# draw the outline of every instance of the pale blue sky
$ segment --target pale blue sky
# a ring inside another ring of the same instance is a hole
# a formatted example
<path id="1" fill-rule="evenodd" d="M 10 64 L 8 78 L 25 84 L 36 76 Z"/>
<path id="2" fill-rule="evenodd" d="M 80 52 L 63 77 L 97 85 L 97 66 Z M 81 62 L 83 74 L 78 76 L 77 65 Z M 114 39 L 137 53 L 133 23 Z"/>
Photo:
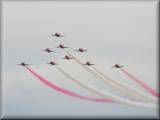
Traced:
<path id="1" fill-rule="evenodd" d="M 70 47 L 70 50 L 75 49 L 82 46 L 90 51 L 85 54 L 73 53 L 75 54 L 84 61 L 87 60 L 91 61 L 96 64 L 96 66 L 104 72 L 106 72 L 115 79 L 126 83 L 135 88 L 145 92 L 145 91 L 132 82 L 117 70 L 110 67 L 114 64 L 117 63 L 124 65 L 128 70 L 136 75 L 152 87 L 157 89 L 156 86 L 158 81 L 157 64 L 158 19 L 157 15 L 158 7 L 158 1 L 143 1 L 137 2 L 119 1 L 104 1 L 81 2 L 65 1 L 57 2 L 59 1 L 34 2 L 6 1 L 2 3 L 2 77 L 4 101 L 3 106 L 5 116 L 58 116 L 88 116 L 115 117 L 126 116 L 149 117 L 158 116 L 157 111 L 144 109 L 134 108 L 123 105 L 107 103 L 98 103 L 79 100 L 56 92 L 42 84 L 34 77 L 23 68 L 16 65 L 18 62 L 24 61 L 34 65 L 30 66 L 44 77 L 60 86 L 84 95 L 98 96 L 80 87 L 62 75 L 53 67 L 44 64 L 52 58 L 62 58 L 64 51 L 55 49 L 55 48 L 59 43 L 61 41 Z M 104 90 L 114 92 L 113 90 L 99 81 L 80 67 L 72 62 L 60 61 L 61 65 L 63 69 L 77 78 Z M 57 51 L 52 55 L 48 55 L 42 52 L 41 50 L 48 47 Z M 64 34 L 65 38 L 52 38 L 51 34 L 55 32 L 60 32 Z"/>

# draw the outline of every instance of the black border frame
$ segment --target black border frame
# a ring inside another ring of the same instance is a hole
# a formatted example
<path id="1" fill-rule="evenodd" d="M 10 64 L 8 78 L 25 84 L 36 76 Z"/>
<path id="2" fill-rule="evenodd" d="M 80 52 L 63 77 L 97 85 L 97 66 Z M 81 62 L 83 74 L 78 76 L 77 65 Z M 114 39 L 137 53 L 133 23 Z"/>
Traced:
<path id="1" fill-rule="evenodd" d="M 158 17 L 158 32 L 159 34 L 160 30 L 160 0 L 0 0 L 0 80 L 2 80 L 1 75 L 2 77 L 2 70 L 1 66 L 3 62 L 2 59 L 2 19 L 1 21 L 3 9 L 2 6 L 2 2 L 10 1 L 14 2 L 12 1 L 26 2 L 30 2 L 34 1 L 35 2 L 44 1 L 48 2 L 46 1 L 57 1 L 61 2 L 66 1 L 74 1 L 72 2 L 80 1 L 84 1 L 82 2 L 88 1 L 92 2 L 93 1 L 123 1 L 133 2 L 134 1 L 157 1 L 158 9 L 157 15 Z M 142 118 L 141 117 L 137 118 L 139 117 L 134 117 L 130 118 L 124 117 L 119 118 L 117 117 L 105 117 L 107 118 L 101 117 L 93 117 L 95 118 L 89 117 L 81 117 L 83 116 L 75 117 L 71 117 L 73 116 L 67 117 L 69 116 L 63 117 L 55 117 L 53 118 L 53 116 L 35 117 L 24 116 L 23 118 L 21 117 L 12 117 L 14 118 L 3 116 L 5 117 L 1 118 L 0 119 L 4 120 L 6 119 L 158 119 L 156 120 L 160 119 L 160 107 L 158 109 L 159 117 L 157 118 L 146 118 L 142 117 Z M 158 83 L 159 93 L 160 91 L 160 79 L 159 70 L 160 66 L 159 61 L 160 57 L 159 53 L 160 49 L 159 47 L 160 43 L 160 36 L 158 33 L 158 40 L 157 44 L 158 61 L 157 59 L 158 65 Z M 3 81 L 0 81 L 0 97 L 1 99 L 2 97 L 2 84 L 1 82 Z M 0 99 L 0 116 L 2 112 L 2 107 L 1 109 L 2 104 L 2 100 Z M 160 106 L 160 104 L 158 105 Z M 158 102 L 159 104 L 159 101 Z"/>

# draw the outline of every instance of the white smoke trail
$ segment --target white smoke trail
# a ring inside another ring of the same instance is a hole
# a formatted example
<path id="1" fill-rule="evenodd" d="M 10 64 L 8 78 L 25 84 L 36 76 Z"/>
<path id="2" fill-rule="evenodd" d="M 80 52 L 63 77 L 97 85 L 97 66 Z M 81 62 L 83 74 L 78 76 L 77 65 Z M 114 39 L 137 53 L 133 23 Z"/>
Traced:
<path id="1" fill-rule="evenodd" d="M 77 84 L 84 88 L 88 90 L 88 88 L 87 88 L 80 82 L 71 76 L 59 67 L 57 66 L 54 67 L 64 75 Z M 108 98 L 108 101 L 110 101 L 112 100 Z M 107 100 L 107 99 L 106 98 L 106 100 Z"/>
<path id="2" fill-rule="evenodd" d="M 122 98 L 114 95 L 115 94 L 110 94 L 109 92 L 105 92 L 96 88 L 93 86 L 87 84 L 81 81 L 79 81 L 75 79 L 64 71 L 59 67 L 56 66 L 57 69 L 63 74 L 69 78 L 73 81 L 78 84 L 84 88 L 85 88 L 95 93 L 97 93 L 97 94 L 106 98 L 110 98 L 114 101 L 118 103 L 124 104 L 130 106 L 138 107 L 143 108 L 148 108 L 155 109 L 158 107 L 154 104 L 150 103 L 139 102 L 131 101 L 132 100 Z"/>
<path id="3" fill-rule="evenodd" d="M 103 81 L 107 84 L 108 84 L 107 81 L 109 80 L 115 84 L 119 86 L 116 87 L 122 86 L 122 90 L 123 89 L 125 90 L 129 88 L 127 84 L 123 83 L 123 84 L 118 81 L 116 81 L 110 77 L 109 76 L 108 74 L 107 76 L 105 72 L 105 74 L 99 70 L 98 71 L 97 67 L 92 66 L 90 67 L 94 69 L 93 70 L 97 72 L 97 73 L 102 76 L 107 80 Z M 146 96 L 153 102 L 154 102 L 158 99 L 154 96 L 151 96 L 141 91 L 135 90 L 135 88 L 133 92 L 135 92 L 135 94 L 139 93 L 140 91 L 142 95 Z M 88 55 L 91 59 L 92 58 L 94 57 L 96 60 L 96 57 L 92 55 L 91 57 L 91 54 L 87 53 L 87 57 Z M 127 90 L 126 92 L 128 92 Z"/>
<path id="4" fill-rule="evenodd" d="M 91 69 L 92 67 L 94 71 L 95 71 L 106 79 L 106 80 L 105 80 L 104 79 L 104 83 L 108 84 L 109 83 L 105 81 L 108 80 L 107 81 L 109 80 L 110 81 L 117 85 L 117 88 L 119 86 L 123 86 L 119 88 L 121 89 L 125 89 L 123 90 L 128 93 L 129 92 L 127 91 L 131 89 L 127 89 L 130 87 L 126 84 L 124 82 L 123 84 L 118 81 L 116 81 L 107 75 L 106 76 L 106 72 L 105 74 L 99 70 L 98 71 L 97 67 L 92 66 Z M 141 94 L 144 96 L 149 97 L 147 98 L 153 102 L 156 102 L 157 98 L 155 96 L 151 96 L 147 94 L 141 92 L 137 90 L 132 88 L 134 91 L 133 91 L 135 94 L 136 95 L 140 93 Z M 93 56 L 95 60 L 96 58 L 96 57 L 92 55 L 92 56 L 89 54 L 86 55 L 93 59 Z"/>
<path id="5" fill-rule="evenodd" d="M 121 83 L 117 83 L 117 81 L 113 81 L 112 79 L 107 80 L 109 79 L 104 78 L 104 76 L 98 74 L 94 71 L 86 66 L 82 65 L 83 63 L 79 60 L 72 54 L 65 49 L 63 50 L 72 57 L 74 58 L 74 60 L 88 71 L 94 75 L 100 80 L 105 82 L 105 83 L 109 84 L 115 88 L 124 92 L 128 95 L 128 96 L 138 98 L 136 99 L 141 99 L 145 101 L 155 102 L 155 99 L 152 98 L 140 93 L 139 91 L 136 91 L 126 86 Z"/>
<path id="6" fill-rule="evenodd" d="M 119 89 L 123 89 L 126 93 L 128 93 L 130 89 L 129 90 L 129 86 L 128 88 L 127 85 L 123 83 L 124 84 L 122 84 L 118 81 L 116 81 L 111 78 L 105 74 L 101 72 L 101 71 L 94 67 L 92 67 L 95 71 L 105 78 L 107 79 L 103 82 L 109 83 L 107 82 L 108 80 L 112 81 L 112 83 L 116 84 Z M 155 102 L 156 100 L 157 99 L 153 96 L 150 96 L 146 94 L 142 93 L 140 94 L 142 95 L 150 100 L 150 101 Z M 134 89 L 133 94 L 135 94 L 136 97 L 138 93 L 139 95 L 139 91 L 138 91 Z M 123 87 L 119 87 L 120 86 L 123 85 Z M 133 91 L 133 88 L 132 89 Z"/>

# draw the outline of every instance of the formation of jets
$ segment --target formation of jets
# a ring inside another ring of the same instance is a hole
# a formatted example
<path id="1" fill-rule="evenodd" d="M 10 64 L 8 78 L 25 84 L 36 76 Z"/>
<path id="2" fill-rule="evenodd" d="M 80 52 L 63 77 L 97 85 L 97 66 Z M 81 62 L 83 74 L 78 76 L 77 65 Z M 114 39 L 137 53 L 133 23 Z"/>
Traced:
<path id="1" fill-rule="evenodd" d="M 78 48 L 78 49 L 74 51 L 78 52 L 82 52 L 81 53 L 88 51 L 88 50 L 82 48 Z M 63 37 L 65 36 L 59 33 L 55 33 L 51 36 L 59 37 Z M 65 44 L 60 44 L 60 45 L 55 48 L 59 48 L 64 49 L 66 48 L 70 48 L 63 45 Z M 41 51 L 49 52 L 47 53 L 55 52 L 49 48 L 47 48 Z M 73 58 L 67 55 L 65 55 L 64 58 L 61 59 L 65 59 L 68 60 L 73 59 Z M 59 65 L 59 64 L 53 61 L 51 61 L 48 63 L 46 64 L 55 65 Z M 88 61 L 84 64 L 81 65 L 85 65 L 90 66 L 92 65 L 96 65 L 94 64 L 93 64 Z M 23 66 L 27 66 L 31 64 L 27 64 L 24 62 L 19 63 L 21 64 L 17 64 Z M 111 67 L 120 68 L 125 66 L 120 66 L 119 64 L 115 64 L 115 65 Z"/>

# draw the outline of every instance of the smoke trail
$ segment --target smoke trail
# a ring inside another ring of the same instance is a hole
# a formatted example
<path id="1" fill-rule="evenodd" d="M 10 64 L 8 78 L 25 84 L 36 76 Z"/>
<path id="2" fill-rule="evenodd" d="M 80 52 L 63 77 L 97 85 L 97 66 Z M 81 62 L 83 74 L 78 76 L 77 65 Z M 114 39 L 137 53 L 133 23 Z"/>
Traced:
<path id="1" fill-rule="evenodd" d="M 83 87 L 84 88 L 86 88 L 83 84 L 80 83 L 82 82 L 80 82 L 68 74 L 59 67 L 56 66 L 57 70 L 59 71 L 64 75 L 70 79 L 74 82 Z M 114 102 L 110 99 L 106 99 L 109 101 Z M 88 89 L 89 88 L 87 88 L 87 89 Z"/>
<path id="2" fill-rule="evenodd" d="M 81 99 L 88 100 L 96 102 L 114 102 L 108 99 L 98 98 L 94 98 L 90 97 L 82 96 L 73 92 L 67 90 L 59 87 L 52 83 L 50 83 L 50 82 L 39 75 L 30 68 L 28 67 L 25 68 L 33 75 L 46 85 L 55 90 L 64 94 L 74 97 Z"/>
<path id="3" fill-rule="evenodd" d="M 146 84 L 142 81 L 138 79 L 125 70 L 121 68 L 119 69 L 132 80 L 136 82 L 138 84 L 145 89 L 150 93 L 155 96 L 159 97 L 160 95 L 160 93 L 157 92 Z"/>
<path id="4" fill-rule="evenodd" d="M 94 70 L 105 78 L 106 78 L 106 80 L 111 80 L 113 84 L 117 85 L 117 87 L 119 87 L 119 89 L 123 90 L 125 93 L 130 94 L 130 91 L 132 91 L 132 94 L 137 97 L 142 96 L 144 99 L 144 101 L 147 101 L 145 99 L 148 99 L 153 102 L 155 102 L 155 99 L 153 97 L 140 93 L 139 92 L 139 91 L 131 89 L 128 87 L 126 86 L 128 85 L 122 84 L 118 81 L 116 81 L 109 77 L 105 74 L 98 70 L 97 68 L 93 67 L 92 67 Z M 121 87 L 118 86 L 123 86 Z M 104 81 L 106 82 L 108 81 Z"/>
<path id="5" fill-rule="evenodd" d="M 94 75 L 100 80 L 105 82 L 106 83 L 111 85 L 115 88 L 120 90 L 124 92 L 128 95 L 132 97 L 138 98 L 139 99 L 143 99 L 145 101 L 153 101 L 151 102 L 155 101 L 151 98 L 147 96 L 143 95 L 138 92 L 137 92 L 134 90 L 128 87 L 123 85 L 124 84 L 118 83 L 116 82 L 118 81 L 114 81 L 111 79 L 108 80 L 108 78 L 104 77 L 105 76 L 101 74 L 100 75 L 96 73 L 92 70 L 86 66 L 82 65 L 82 62 L 79 60 L 69 52 L 68 51 L 64 49 L 65 52 L 74 58 L 74 60 L 88 71 Z M 98 72 L 100 73 L 100 71 Z"/>
<path id="6" fill-rule="evenodd" d="M 122 98 L 109 93 L 110 92 L 105 92 L 98 89 L 93 86 L 87 84 L 83 82 L 77 80 L 73 78 L 68 74 L 61 69 L 62 68 L 56 67 L 60 72 L 69 78 L 73 81 L 80 85 L 81 86 L 93 92 L 97 93 L 97 94 L 102 96 L 106 98 L 110 98 L 117 103 L 119 103 L 131 106 L 137 107 L 152 108 L 156 108 L 156 105 L 151 103 L 137 102 Z"/>

